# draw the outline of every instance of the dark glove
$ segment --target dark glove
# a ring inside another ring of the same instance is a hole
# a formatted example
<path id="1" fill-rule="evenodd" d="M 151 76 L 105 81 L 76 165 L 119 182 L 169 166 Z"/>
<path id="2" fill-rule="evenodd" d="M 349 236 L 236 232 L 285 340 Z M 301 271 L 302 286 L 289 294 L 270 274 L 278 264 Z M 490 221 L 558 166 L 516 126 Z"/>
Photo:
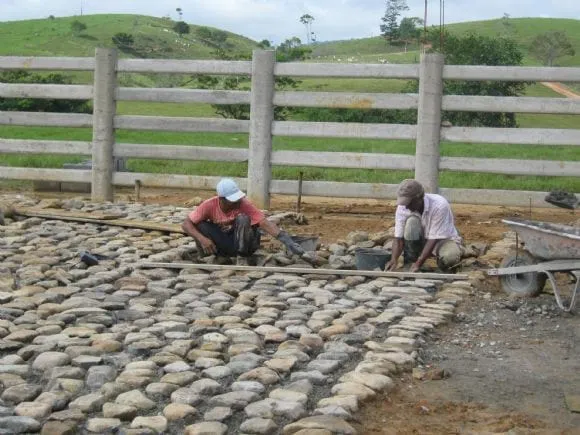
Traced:
<path id="1" fill-rule="evenodd" d="M 284 231 L 280 231 L 280 232 L 276 238 L 283 244 L 284 244 L 289 251 L 293 254 L 302 256 L 305 252 L 298 243 L 293 240 L 289 234 Z"/>

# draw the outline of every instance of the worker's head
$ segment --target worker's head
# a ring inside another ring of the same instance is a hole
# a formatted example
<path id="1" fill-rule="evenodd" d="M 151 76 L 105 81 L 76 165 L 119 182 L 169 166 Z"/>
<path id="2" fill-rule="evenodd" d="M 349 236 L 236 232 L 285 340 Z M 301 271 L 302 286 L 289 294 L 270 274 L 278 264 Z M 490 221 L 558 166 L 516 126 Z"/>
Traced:
<path id="1" fill-rule="evenodd" d="M 405 206 L 409 210 L 413 212 L 420 212 L 423 205 L 424 194 L 425 194 L 423 186 L 417 181 L 413 179 L 406 179 L 401 182 L 397 190 L 397 205 Z"/>
<path id="2" fill-rule="evenodd" d="M 231 211 L 240 207 L 241 201 L 245 196 L 245 193 L 240 190 L 235 181 L 231 179 L 227 178 L 220 180 L 216 188 L 220 203 L 220 208 L 225 212 Z"/>

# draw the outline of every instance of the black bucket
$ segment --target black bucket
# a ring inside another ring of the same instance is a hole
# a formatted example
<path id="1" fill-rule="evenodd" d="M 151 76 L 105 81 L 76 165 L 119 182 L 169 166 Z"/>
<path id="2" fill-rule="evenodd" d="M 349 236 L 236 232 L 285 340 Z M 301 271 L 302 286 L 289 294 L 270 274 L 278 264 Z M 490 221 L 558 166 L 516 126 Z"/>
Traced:
<path id="1" fill-rule="evenodd" d="M 378 270 L 383 271 L 385 267 L 387 262 L 391 259 L 391 252 L 381 249 L 361 248 L 355 249 L 355 262 L 357 270 Z"/>

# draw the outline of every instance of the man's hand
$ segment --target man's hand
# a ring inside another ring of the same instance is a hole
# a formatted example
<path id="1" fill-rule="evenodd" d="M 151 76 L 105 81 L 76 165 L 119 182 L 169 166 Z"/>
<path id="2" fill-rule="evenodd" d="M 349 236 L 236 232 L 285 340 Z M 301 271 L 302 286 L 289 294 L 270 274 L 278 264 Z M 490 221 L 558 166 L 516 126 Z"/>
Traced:
<path id="1" fill-rule="evenodd" d="M 201 248 L 205 254 L 215 254 L 217 251 L 215 243 L 210 239 L 206 237 L 204 237 L 199 239 L 200 245 L 201 243 Z"/>
<path id="2" fill-rule="evenodd" d="M 420 265 L 416 262 L 412 264 L 409 271 L 412 273 L 420 272 L 420 268 L 422 266 Z"/>
<path id="3" fill-rule="evenodd" d="M 387 271 L 392 271 L 396 269 L 397 267 L 397 260 L 393 259 L 391 259 L 386 265 L 384 270 Z"/>
<path id="4" fill-rule="evenodd" d="M 302 256 L 305 252 L 300 245 L 293 240 L 289 234 L 284 231 L 280 231 L 277 237 L 276 237 L 280 242 L 284 244 L 289 251 L 293 254 L 297 255 Z"/>

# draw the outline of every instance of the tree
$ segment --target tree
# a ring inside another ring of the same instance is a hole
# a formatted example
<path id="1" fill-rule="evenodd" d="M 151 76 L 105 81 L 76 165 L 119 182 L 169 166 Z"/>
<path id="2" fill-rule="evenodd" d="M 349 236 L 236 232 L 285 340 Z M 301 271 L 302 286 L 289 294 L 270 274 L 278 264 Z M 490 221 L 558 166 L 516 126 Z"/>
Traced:
<path id="1" fill-rule="evenodd" d="M 416 26 L 423 25 L 423 20 L 417 17 L 406 17 L 402 19 L 399 28 L 399 39 L 405 43 L 405 52 L 407 52 L 407 46 L 408 44 L 419 40 L 421 33 L 421 29 Z"/>
<path id="2" fill-rule="evenodd" d="M 116 34 L 112 37 L 112 42 L 113 42 L 115 46 L 122 50 L 128 48 L 132 48 L 132 47 L 134 43 L 134 39 L 132 35 L 127 33 L 121 32 Z"/>
<path id="3" fill-rule="evenodd" d="M 272 45 L 270 41 L 266 39 L 263 40 L 258 43 L 259 47 L 263 49 L 270 48 L 272 47 Z"/>
<path id="4" fill-rule="evenodd" d="M 0 111 L 17 111 L 40 112 L 88 113 L 92 113 L 92 109 L 89 101 L 53 99 L 13 98 L 0 98 Z M 72 80 L 65 75 L 52 73 L 47 75 L 34 74 L 27 71 L 19 70 L 12 71 L 0 72 L 0 83 L 29 83 L 52 84 L 71 84 Z"/>
<path id="5" fill-rule="evenodd" d="M 177 9 L 176 7 L 176 12 L 177 12 L 179 16 L 179 20 L 182 21 L 183 13 L 183 12 L 182 8 L 178 7 Z"/>
<path id="6" fill-rule="evenodd" d="M 283 62 L 300 61 L 304 60 L 309 56 L 312 51 L 312 49 L 303 45 L 298 37 L 293 37 L 282 42 L 276 49 L 276 57 L 278 62 Z"/>
<path id="7" fill-rule="evenodd" d="M 409 9 L 405 0 L 387 0 L 385 15 L 381 19 L 384 24 L 380 25 L 381 34 L 391 43 L 399 39 L 399 18 L 402 12 Z"/>
<path id="8" fill-rule="evenodd" d="M 575 55 L 575 51 L 568 37 L 565 32 L 557 31 L 550 31 L 536 36 L 532 42 L 530 49 L 531 54 L 544 65 L 553 66 L 554 61 L 559 58 L 567 55 L 571 56 Z"/>
<path id="9" fill-rule="evenodd" d="M 444 32 L 445 45 L 443 49 L 446 57 L 445 62 L 452 65 L 479 65 L 502 66 L 517 66 L 522 65 L 523 55 L 515 41 L 510 38 L 485 36 L 473 34 L 459 35 Z M 444 94 L 453 95 L 500 96 L 522 96 L 528 84 L 523 82 L 483 81 L 444 81 Z M 517 127 L 516 117 L 514 113 L 464 112 L 444 112 L 444 119 L 455 125 L 466 126 L 505 127 Z M 438 41 L 440 37 L 439 28 L 430 32 L 428 37 L 431 42 Z M 433 42 L 432 47 L 439 46 Z M 415 92 L 418 86 L 414 84 Z M 413 92 L 410 88 L 406 92 Z"/>
<path id="10" fill-rule="evenodd" d="M 71 30 L 73 34 L 73 35 L 77 36 L 84 32 L 87 28 L 86 24 L 78 20 L 74 20 L 71 24 Z"/>
<path id="11" fill-rule="evenodd" d="M 190 28 L 188 24 L 183 21 L 177 21 L 173 27 L 173 30 L 181 37 L 185 34 L 189 34 L 190 32 Z"/>
<path id="12" fill-rule="evenodd" d="M 300 17 L 300 22 L 305 25 L 306 28 L 307 42 L 309 45 L 312 41 L 312 36 L 313 34 L 311 26 L 312 26 L 312 22 L 314 21 L 314 17 L 309 14 L 305 14 Z"/>

